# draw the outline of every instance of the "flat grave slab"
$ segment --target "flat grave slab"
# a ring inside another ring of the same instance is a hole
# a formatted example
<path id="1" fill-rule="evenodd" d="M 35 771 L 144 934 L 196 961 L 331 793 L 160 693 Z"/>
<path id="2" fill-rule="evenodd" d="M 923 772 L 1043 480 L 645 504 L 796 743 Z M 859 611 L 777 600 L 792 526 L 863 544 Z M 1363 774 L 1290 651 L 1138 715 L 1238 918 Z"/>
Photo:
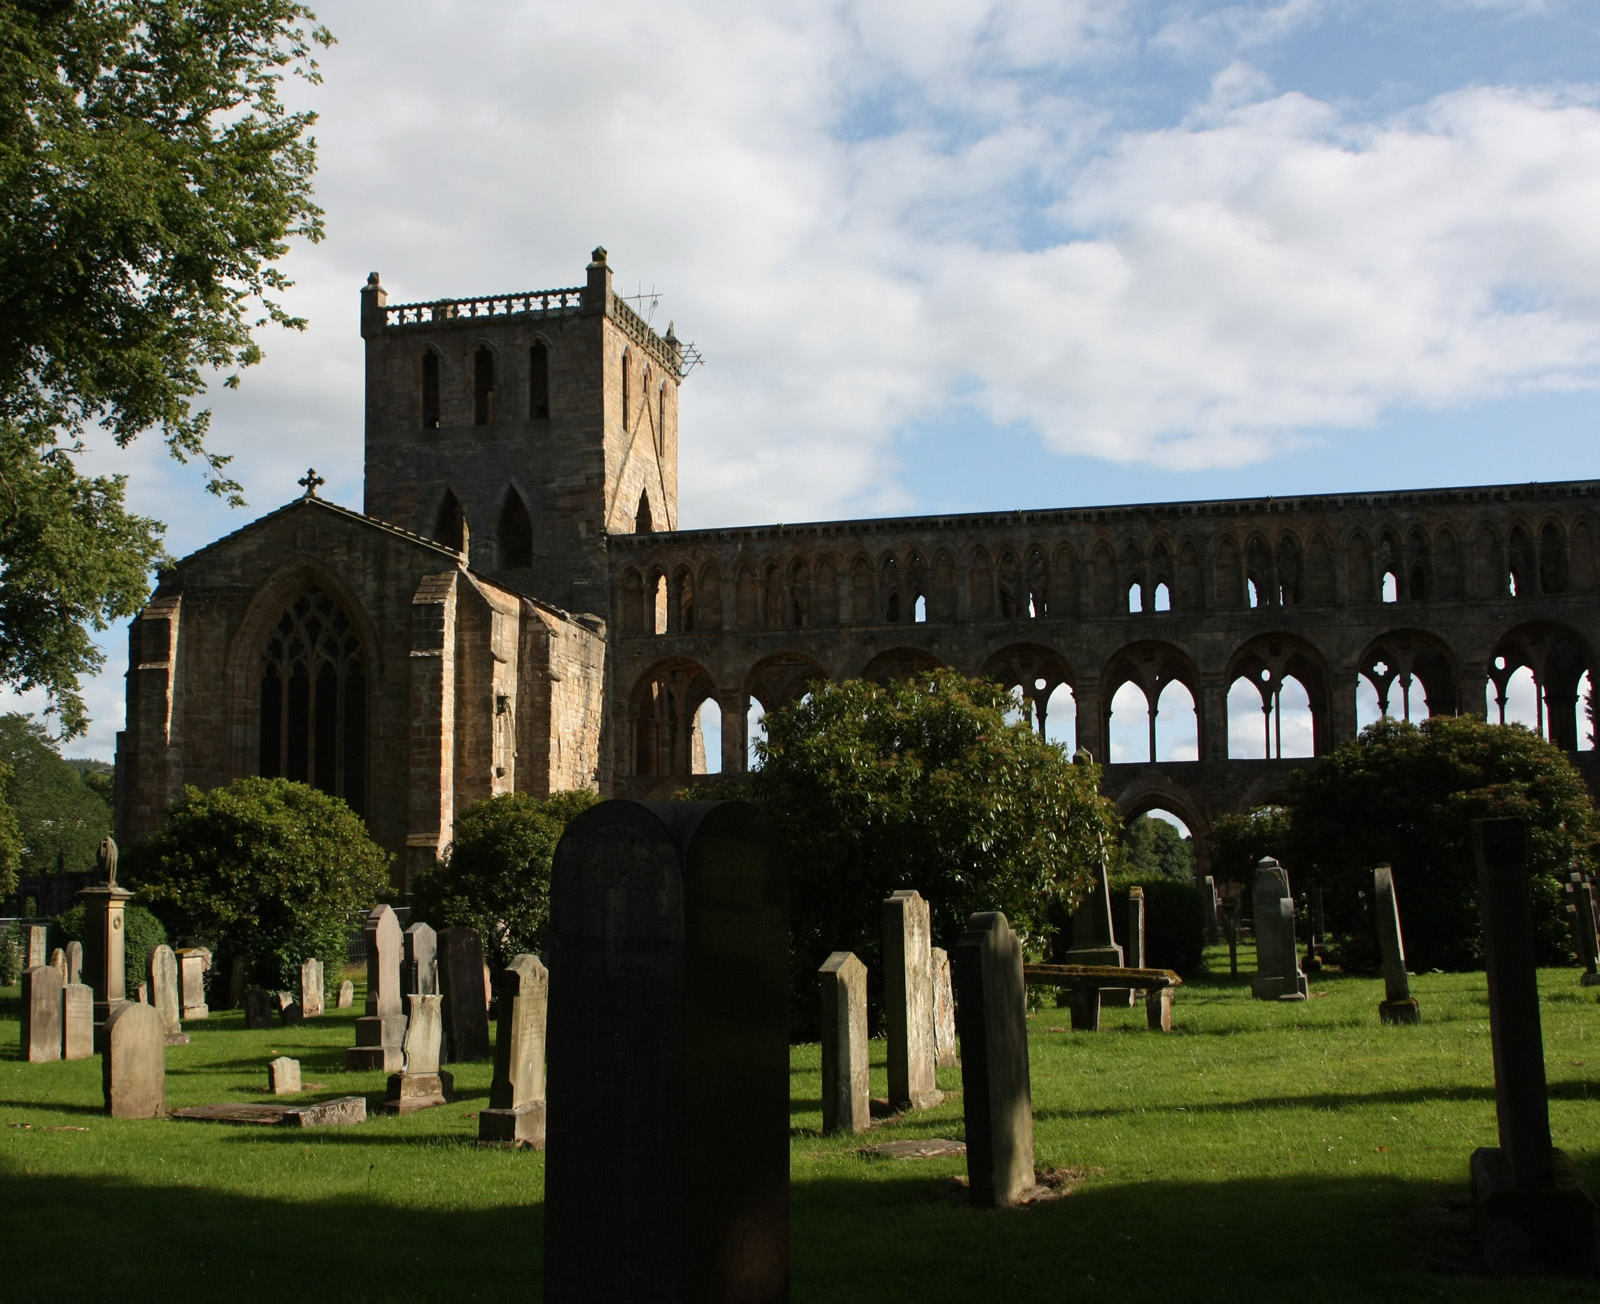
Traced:
<path id="1" fill-rule="evenodd" d="M 171 1111 L 170 1117 L 190 1121 L 204 1121 L 251 1125 L 302 1127 L 350 1125 L 367 1121 L 366 1099 L 362 1096 L 346 1096 L 322 1102 L 294 1105 L 230 1102 Z"/>
<path id="2" fill-rule="evenodd" d="M 864 1156 L 890 1158 L 929 1158 L 965 1155 L 967 1147 L 963 1141 L 944 1138 L 917 1138 L 877 1144 L 860 1147 L 857 1153 Z"/>

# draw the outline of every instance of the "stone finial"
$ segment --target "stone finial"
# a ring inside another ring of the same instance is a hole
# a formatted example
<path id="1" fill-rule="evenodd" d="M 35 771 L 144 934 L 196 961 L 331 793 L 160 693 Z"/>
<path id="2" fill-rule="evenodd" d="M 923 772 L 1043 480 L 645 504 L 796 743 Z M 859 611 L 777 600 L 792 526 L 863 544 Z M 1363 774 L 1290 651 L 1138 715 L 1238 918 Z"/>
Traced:
<path id="1" fill-rule="evenodd" d="M 118 849 L 114 838 L 108 836 L 102 840 L 99 846 L 97 859 L 100 870 L 105 876 L 107 886 L 115 887 L 118 856 Z"/>
<path id="2" fill-rule="evenodd" d="M 592 252 L 592 259 L 591 266 L 604 266 L 607 262 L 607 250 L 602 246 L 596 246 Z"/>
<path id="3" fill-rule="evenodd" d="M 317 498 L 316 491 L 317 487 L 326 483 L 325 479 L 319 476 L 313 468 L 309 468 L 305 476 L 297 480 L 297 484 L 304 487 L 304 498 Z"/>
<path id="4" fill-rule="evenodd" d="M 375 270 L 369 273 L 366 283 L 369 287 L 378 287 L 381 285 L 380 274 Z"/>

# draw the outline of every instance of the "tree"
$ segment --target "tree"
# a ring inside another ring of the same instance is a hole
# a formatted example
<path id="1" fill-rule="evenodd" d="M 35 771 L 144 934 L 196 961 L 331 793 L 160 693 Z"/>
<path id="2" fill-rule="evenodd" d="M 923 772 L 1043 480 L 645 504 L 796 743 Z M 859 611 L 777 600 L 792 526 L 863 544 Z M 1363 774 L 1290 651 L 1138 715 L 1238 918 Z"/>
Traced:
<path id="1" fill-rule="evenodd" d="M 1193 884 L 1195 879 L 1196 863 L 1192 841 L 1186 837 L 1170 822 L 1144 814 L 1128 822 L 1123 834 L 1123 844 L 1126 861 L 1125 874 L 1133 875 L 1133 881 L 1142 882 L 1151 879 L 1164 879 Z"/>
<path id="2" fill-rule="evenodd" d="M 1098 794 L 1099 767 L 1072 764 L 1058 745 L 1045 741 L 1025 723 L 1007 719 L 1014 702 L 1004 686 L 939 670 L 888 686 L 864 681 L 817 684 L 806 698 L 770 712 L 747 796 L 772 814 L 787 840 L 791 861 L 791 955 L 794 1027 L 803 1033 L 817 1023 L 814 972 L 831 951 L 851 950 L 879 972 L 881 900 L 897 889 L 917 889 L 930 903 L 935 944 L 951 945 L 976 910 L 1002 910 L 1030 947 L 1038 947 L 1049 928 L 1049 912 L 1086 891 L 1102 848 L 1117 856 L 1120 828 L 1113 806 Z"/>
<path id="3" fill-rule="evenodd" d="M 1253 883 L 1257 862 L 1264 857 L 1271 857 L 1289 865 L 1297 854 L 1292 839 L 1292 824 L 1289 809 L 1280 805 L 1266 805 L 1242 814 L 1223 814 L 1212 822 L 1210 837 L 1210 864 L 1213 878 L 1219 882 L 1230 881 L 1241 883 L 1247 899 Z"/>
<path id="4" fill-rule="evenodd" d="M 105 799 L 85 783 L 81 769 L 61 757 L 44 726 L 26 714 L 9 713 L 0 717 L 0 761 L 9 771 L 0 782 L 0 796 L 13 813 L 20 842 L 20 870 L 28 876 L 48 876 L 57 872 L 78 873 L 94 869 L 99 842 L 112 831 L 113 813 Z"/>
<path id="5" fill-rule="evenodd" d="M 300 328 L 272 297 L 290 284 L 277 265 L 291 236 L 321 239 L 321 211 L 310 201 L 316 142 L 306 135 L 315 115 L 287 110 L 278 94 L 285 74 L 319 80 L 311 47 L 332 41 L 305 6 L 292 0 L 178 0 L 157 4 L 120 0 L 0 0 L 0 683 L 44 689 L 67 737 L 87 723 L 77 681 L 104 661 L 89 634 L 137 611 L 147 596 L 149 571 L 161 558 L 161 523 L 125 511 L 123 476 L 81 476 L 76 464 L 87 430 L 99 426 L 120 446 L 158 426 L 174 457 L 202 461 L 210 491 L 242 503 L 223 457 L 206 448 L 209 412 L 194 407 L 211 371 L 227 372 L 227 385 L 262 356 L 251 331 L 269 321 Z"/>
<path id="6" fill-rule="evenodd" d="M 1571 950 L 1560 883 L 1573 861 L 1591 862 L 1600 826 L 1584 781 L 1561 750 L 1519 725 L 1492 725 L 1471 717 L 1431 717 L 1418 726 L 1385 718 L 1290 780 L 1288 799 L 1292 823 L 1291 850 L 1284 863 L 1314 869 L 1324 887 L 1330 924 L 1365 940 L 1373 934 L 1368 915 L 1374 865 L 1394 866 L 1408 960 L 1414 968 L 1472 969 L 1483 964 L 1475 869 L 1468 826 L 1474 818 L 1520 817 L 1530 824 L 1531 897 L 1538 942 L 1545 962 L 1567 962 Z"/>
<path id="7" fill-rule="evenodd" d="M 349 935 L 367 909 L 389 891 L 388 854 L 371 840 L 361 819 L 343 802 L 304 783 L 250 776 L 208 791 L 189 786 L 161 830 L 129 850 L 126 879 L 175 937 L 202 942 L 227 955 L 246 957 L 257 981 L 282 988 L 293 983 L 304 958 L 315 956 L 334 969 L 343 964 Z"/>
<path id="8" fill-rule="evenodd" d="M 22 862 L 23 842 L 18 821 L 12 807 L 0 801 L 0 899 L 8 897 L 16 891 Z M 8 785 L 12 777 L 11 766 L 0 761 L 0 792 Z"/>
<path id="9" fill-rule="evenodd" d="M 453 840 L 443 859 L 419 876 L 411 896 L 415 917 L 439 928 L 465 925 L 477 929 L 483 940 L 486 960 L 497 973 L 518 953 L 540 953 L 548 917 L 551 867 L 554 850 L 570 820 L 600 800 L 598 793 L 577 789 L 540 798 L 521 793 L 499 795 L 473 803 L 456 821 Z"/>

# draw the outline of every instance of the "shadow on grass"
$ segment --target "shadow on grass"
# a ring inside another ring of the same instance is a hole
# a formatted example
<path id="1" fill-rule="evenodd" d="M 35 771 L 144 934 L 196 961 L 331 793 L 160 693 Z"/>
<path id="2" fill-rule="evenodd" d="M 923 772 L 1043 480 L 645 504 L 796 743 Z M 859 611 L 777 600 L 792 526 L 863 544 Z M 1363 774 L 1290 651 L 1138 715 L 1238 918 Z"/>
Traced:
<path id="1" fill-rule="evenodd" d="M 1146 1114 L 1183 1113 L 1194 1115 L 1309 1109 L 1332 1111 L 1376 1104 L 1401 1105 L 1440 1102 L 1480 1101 L 1495 1102 L 1495 1090 L 1489 1086 L 1439 1086 L 1361 1093 L 1347 1092 L 1268 1097 L 1228 1101 L 1196 1103 L 1180 1106 L 1140 1106 L 1128 1109 L 1109 1107 L 1077 1110 L 1040 1108 L 1034 1110 L 1034 1118 L 1078 1119 L 1111 1117 L 1127 1113 Z M 1569 1083 L 1562 1083 L 1563 1089 L 1578 1097 L 1582 1092 Z M 1600 1095 L 1600 1083 L 1596 1083 L 1596 1095 Z"/>

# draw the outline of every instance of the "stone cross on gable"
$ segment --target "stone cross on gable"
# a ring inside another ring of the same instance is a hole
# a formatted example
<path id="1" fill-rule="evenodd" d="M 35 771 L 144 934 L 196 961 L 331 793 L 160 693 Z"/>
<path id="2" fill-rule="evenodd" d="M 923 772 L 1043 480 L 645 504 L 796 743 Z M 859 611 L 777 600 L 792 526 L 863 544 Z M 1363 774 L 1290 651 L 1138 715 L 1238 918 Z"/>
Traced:
<path id="1" fill-rule="evenodd" d="M 304 487 L 305 491 L 304 496 L 309 498 L 317 496 L 316 491 L 317 487 L 327 482 L 319 476 L 313 468 L 309 468 L 305 477 L 298 479 L 297 484 Z"/>

